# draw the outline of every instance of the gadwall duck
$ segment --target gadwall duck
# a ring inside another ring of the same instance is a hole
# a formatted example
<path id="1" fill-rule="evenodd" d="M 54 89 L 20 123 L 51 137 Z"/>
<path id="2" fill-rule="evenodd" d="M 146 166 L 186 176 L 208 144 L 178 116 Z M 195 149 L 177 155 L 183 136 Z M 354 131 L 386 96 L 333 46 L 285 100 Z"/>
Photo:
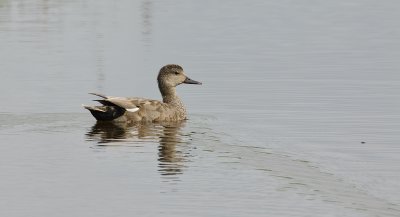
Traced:
<path id="1" fill-rule="evenodd" d="M 162 96 L 162 101 L 134 97 L 132 98 L 107 96 L 96 93 L 89 93 L 91 94 L 103 98 L 99 100 L 95 100 L 102 104 L 101 106 L 89 106 L 83 105 L 84 108 L 88 109 L 95 118 L 99 121 L 124 122 L 161 122 L 180 121 L 186 119 L 186 110 L 181 100 L 176 93 L 176 89 L 175 87 L 183 83 L 190 84 L 202 84 L 202 83 L 191 79 L 185 75 L 182 67 L 174 64 L 169 64 L 161 68 L 157 78 L 158 86 Z"/>

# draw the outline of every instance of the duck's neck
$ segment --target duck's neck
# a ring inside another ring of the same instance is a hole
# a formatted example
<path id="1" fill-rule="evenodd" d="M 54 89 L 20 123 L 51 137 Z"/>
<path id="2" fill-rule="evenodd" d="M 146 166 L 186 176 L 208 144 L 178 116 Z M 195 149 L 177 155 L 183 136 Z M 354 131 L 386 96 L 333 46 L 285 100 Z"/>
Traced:
<path id="1" fill-rule="evenodd" d="M 172 104 L 183 105 L 179 97 L 177 96 L 176 92 L 176 88 L 174 87 L 167 87 L 159 84 L 159 87 L 163 100 L 164 103 Z"/>
<path id="2" fill-rule="evenodd" d="M 167 86 L 166 86 L 161 83 L 159 83 L 159 88 L 162 95 L 163 101 L 163 103 L 165 103 L 172 107 L 175 115 L 177 115 L 176 118 L 180 120 L 186 119 L 186 110 L 184 105 L 180 98 L 177 96 L 175 87 Z"/>

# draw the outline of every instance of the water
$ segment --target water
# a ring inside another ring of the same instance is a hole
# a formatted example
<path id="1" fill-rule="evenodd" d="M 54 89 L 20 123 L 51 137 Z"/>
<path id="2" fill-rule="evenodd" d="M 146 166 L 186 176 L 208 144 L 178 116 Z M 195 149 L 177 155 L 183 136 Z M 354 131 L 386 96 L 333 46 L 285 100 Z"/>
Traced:
<path id="1" fill-rule="evenodd" d="M 242 2 L 220 1 L 39 1 L 13 1 L 1 0 L 0 5 L 0 102 L 0 216 L 400 216 L 400 157 L 400 65 L 397 58 L 400 54 L 400 21 L 398 13 L 400 5 L 397 1 L 263 1 Z M 181 64 L 190 78 L 204 82 L 202 86 L 181 85 L 177 90 L 187 106 L 190 119 L 182 123 L 118 126 L 96 124 L 91 115 L 80 107 L 81 103 L 90 104 L 91 96 L 85 93 L 94 91 L 119 96 L 138 96 L 160 99 L 155 79 L 159 67 L 168 63 Z"/>

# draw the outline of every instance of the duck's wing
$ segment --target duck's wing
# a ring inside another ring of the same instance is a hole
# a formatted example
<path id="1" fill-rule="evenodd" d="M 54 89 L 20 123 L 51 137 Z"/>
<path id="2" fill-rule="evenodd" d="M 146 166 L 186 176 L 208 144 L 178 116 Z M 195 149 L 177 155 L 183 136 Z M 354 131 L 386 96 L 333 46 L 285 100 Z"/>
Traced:
<path id="1" fill-rule="evenodd" d="M 143 98 L 135 97 L 122 97 L 106 96 L 102 94 L 94 93 L 90 93 L 90 94 L 98 96 L 104 99 L 96 100 L 95 100 L 106 106 L 117 106 L 124 109 L 129 112 L 135 112 L 139 110 L 141 108 L 146 108 L 146 110 L 155 110 L 163 103 L 161 102 L 156 100 L 152 100 Z"/>

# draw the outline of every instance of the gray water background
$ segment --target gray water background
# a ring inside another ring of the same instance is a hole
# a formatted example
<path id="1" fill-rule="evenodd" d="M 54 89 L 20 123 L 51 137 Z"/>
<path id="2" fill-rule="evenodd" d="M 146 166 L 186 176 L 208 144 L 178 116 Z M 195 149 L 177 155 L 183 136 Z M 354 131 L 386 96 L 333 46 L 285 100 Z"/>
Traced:
<path id="1" fill-rule="evenodd" d="M 267 216 L 400 216 L 400 1 L 347 0 L 329 1 L 130 1 L 86 0 L 80 1 L 0 0 L 0 216 Z M 85 94 L 93 91 L 118 96 L 138 96 L 160 99 L 155 78 L 160 67 L 168 63 L 181 64 L 190 78 L 204 82 L 202 86 L 181 85 L 178 90 L 189 111 L 190 120 L 176 125 L 120 126 L 98 126 L 89 113 L 80 107 L 81 103 L 94 104 L 92 96 Z"/>

